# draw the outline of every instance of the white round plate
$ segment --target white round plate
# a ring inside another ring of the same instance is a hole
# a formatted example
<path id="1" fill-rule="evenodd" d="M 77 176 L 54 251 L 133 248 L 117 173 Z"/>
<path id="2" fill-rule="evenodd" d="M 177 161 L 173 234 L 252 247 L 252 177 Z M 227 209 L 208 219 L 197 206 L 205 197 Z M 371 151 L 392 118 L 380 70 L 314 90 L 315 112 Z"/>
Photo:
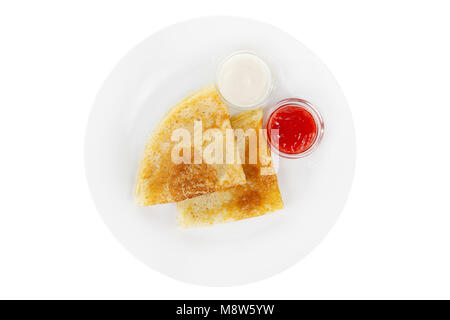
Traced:
<path id="1" fill-rule="evenodd" d="M 355 162 L 355 140 L 352 118 L 342 91 L 329 71 L 317 57 L 295 39 L 271 25 L 242 18 L 222 17 L 205 17 L 173 25 L 149 37 L 124 57 L 109 76 L 97 96 L 88 124 L 85 145 L 85 163 L 88 182 L 97 207 L 104 221 L 118 240 L 139 259 L 155 270 L 182 281 L 211 286 L 225 286 L 243 284 L 267 278 L 291 266 L 307 255 L 325 236 L 335 222 L 345 203 L 351 186 Z M 276 80 L 276 90 L 270 104 L 284 98 L 295 97 L 306 99 L 319 109 L 325 121 L 325 135 L 319 147 L 310 157 L 298 159 L 281 159 L 278 173 L 279 185 L 285 205 L 283 210 L 257 218 L 210 227 L 184 230 L 176 226 L 176 204 L 140 207 L 134 203 L 133 194 L 137 166 L 150 132 L 170 107 L 189 93 L 214 81 L 217 64 L 222 58 L 237 50 L 249 50 L 257 53 L 270 64 Z"/>

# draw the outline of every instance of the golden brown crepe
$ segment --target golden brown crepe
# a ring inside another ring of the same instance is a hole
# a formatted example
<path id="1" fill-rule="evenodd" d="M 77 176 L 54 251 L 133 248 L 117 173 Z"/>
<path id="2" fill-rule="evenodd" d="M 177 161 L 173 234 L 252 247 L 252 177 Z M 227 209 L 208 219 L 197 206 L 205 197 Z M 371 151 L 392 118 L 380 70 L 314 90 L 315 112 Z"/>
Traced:
<path id="1" fill-rule="evenodd" d="M 238 185 L 245 183 L 245 176 L 241 165 L 237 163 L 231 164 L 205 164 L 184 163 L 174 164 L 171 157 L 172 149 L 177 144 L 170 139 L 175 129 L 187 129 L 193 138 L 194 126 L 194 120 L 202 121 L 203 132 L 209 129 L 217 129 L 225 135 L 225 129 L 231 129 L 230 118 L 227 108 L 217 95 L 215 88 L 211 85 L 201 89 L 185 98 L 171 109 L 153 132 L 145 148 L 144 155 L 139 166 L 135 191 L 136 201 L 143 206 L 165 203 L 176 202 Z M 194 160 L 193 154 L 199 151 L 192 146 L 192 160 Z"/>
<path id="2" fill-rule="evenodd" d="M 257 164 L 248 164 L 249 160 L 249 145 L 247 138 L 246 145 L 246 162 L 242 165 L 244 170 L 247 181 L 246 184 L 230 188 L 226 190 L 204 195 L 177 203 L 179 213 L 177 217 L 179 226 L 186 228 L 189 227 L 204 226 L 250 218 L 263 215 L 270 212 L 283 208 L 283 203 L 277 182 L 277 178 L 272 166 L 270 155 L 270 151 L 266 147 L 265 141 L 260 145 L 258 142 L 258 155 L 262 153 L 262 158 L 258 157 Z M 246 111 L 236 115 L 231 118 L 231 124 L 234 129 L 241 129 L 246 130 L 250 128 L 258 130 L 262 128 L 262 109 L 255 109 L 257 110 Z M 258 140 L 263 139 L 259 134 Z"/>

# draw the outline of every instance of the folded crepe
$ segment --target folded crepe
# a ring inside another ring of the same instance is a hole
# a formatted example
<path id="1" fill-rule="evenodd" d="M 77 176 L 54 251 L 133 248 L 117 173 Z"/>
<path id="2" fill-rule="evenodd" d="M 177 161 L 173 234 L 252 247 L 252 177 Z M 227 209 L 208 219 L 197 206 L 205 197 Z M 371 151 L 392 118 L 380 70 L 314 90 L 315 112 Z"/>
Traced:
<path id="1" fill-rule="evenodd" d="M 215 88 L 211 85 L 203 88 L 187 97 L 173 107 L 169 111 L 153 132 L 147 143 L 142 159 L 139 165 L 135 190 L 135 198 L 138 203 L 145 206 L 166 203 L 176 202 L 221 190 L 245 183 L 245 176 L 241 164 L 237 163 L 225 164 L 216 163 L 210 164 L 204 162 L 200 163 L 195 159 L 195 155 L 200 155 L 202 159 L 202 154 L 194 144 L 190 144 L 191 154 L 186 157 L 192 158 L 190 163 L 177 163 L 173 161 L 172 153 L 178 142 L 172 140 L 172 135 L 176 129 L 186 129 L 192 138 L 194 137 L 194 121 L 201 121 L 203 132 L 213 129 L 225 135 L 225 129 L 231 129 L 230 118 L 226 105 L 222 102 L 216 92 Z M 201 140 L 202 148 L 205 148 L 206 141 Z M 184 157 L 184 150 L 179 153 Z"/>
<path id="2" fill-rule="evenodd" d="M 245 163 L 242 165 L 246 176 L 247 183 L 224 190 L 190 199 L 176 203 L 179 210 L 177 218 L 179 226 L 184 228 L 211 225 L 255 217 L 283 208 L 283 203 L 277 182 L 277 177 L 273 168 L 269 150 L 265 141 L 262 135 L 258 134 L 257 153 L 258 155 L 256 163 L 250 164 L 249 162 L 251 156 L 249 144 L 249 138 L 246 138 L 245 147 Z M 262 127 L 262 109 L 255 109 L 257 110 L 246 111 L 236 115 L 231 118 L 231 124 L 234 129 L 254 129 L 258 132 Z"/>

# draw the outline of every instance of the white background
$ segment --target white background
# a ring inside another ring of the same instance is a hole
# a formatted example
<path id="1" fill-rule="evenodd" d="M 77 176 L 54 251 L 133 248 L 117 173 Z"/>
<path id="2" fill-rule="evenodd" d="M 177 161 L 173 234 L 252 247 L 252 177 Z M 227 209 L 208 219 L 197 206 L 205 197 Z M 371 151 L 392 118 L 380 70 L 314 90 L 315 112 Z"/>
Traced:
<path id="1" fill-rule="evenodd" d="M 0 298 L 123 298 L 178 299 L 215 298 L 251 299 L 356 298 L 450 298 L 450 133 L 450 4 L 446 1 L 193 1 L 0 1 L 0 189 Z M 239 287 L 211 288 L 181 283 L 151 270 L 135 259 L 114 239 L 97 214 L 88 190 L 83 167 L 84 133 L 89 113 L 97 91 L 115 63 L 135 45 L 148 36 L 170 24 L 204 15 L 236 15 L 268 22 L 295 36 L 321 58 L 334 74 L 346 95 L 354 117 L 357 139 L 357 167 L 352 191 L 342 216 L 325 240 L 307 258 L 288 270 L 267 280 Z"/>

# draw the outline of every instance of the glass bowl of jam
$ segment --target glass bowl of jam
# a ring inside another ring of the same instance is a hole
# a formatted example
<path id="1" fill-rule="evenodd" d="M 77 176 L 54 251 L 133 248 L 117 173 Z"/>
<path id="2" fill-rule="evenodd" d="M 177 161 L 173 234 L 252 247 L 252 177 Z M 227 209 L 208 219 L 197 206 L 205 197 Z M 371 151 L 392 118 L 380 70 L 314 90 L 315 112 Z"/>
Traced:
<path id="1" fill-rule="evenodd" d="M 274 150 L 281 156 L 287 158 L 299 158 L 304 157 L 312 153 L 319 145 L 324 133 L 324 125 L 323 118 L 315 107 L 306 100 L 295 98 L 289 98 L 280 101 L 267 111 L 264 121 L 267 132 L 267 140 Z"/>

